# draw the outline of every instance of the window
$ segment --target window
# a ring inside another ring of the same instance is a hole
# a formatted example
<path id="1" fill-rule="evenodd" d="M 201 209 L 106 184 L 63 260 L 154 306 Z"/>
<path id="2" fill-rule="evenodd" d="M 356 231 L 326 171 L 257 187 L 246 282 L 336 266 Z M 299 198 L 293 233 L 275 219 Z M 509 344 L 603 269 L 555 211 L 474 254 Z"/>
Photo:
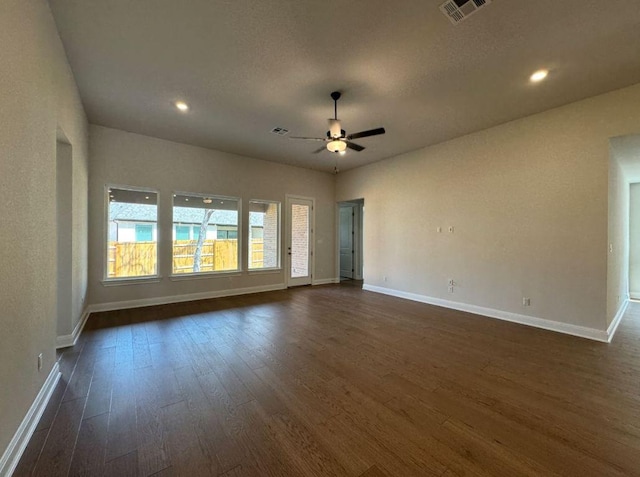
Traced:
<path id="1" fill-rule="evenodd" d="M 176 193 L 173 198 L 173 219 L 174 235 L 172 265 L 173 274 L 192 274 L 239 270 L 238 233 L 239 199 L 233 198 Z"/>
<path id="2" fill-rule="evenodd" d="M 157 208 L 158 192 L 123 188 L 107 187 L 108 210 L 107 219 L 108 227 L 106 266 L 106 279 L 148 277 L 157 276 Z"/>
<path id="3" fill-rule="evenodd" d="M 280 203 L 274 202 L 253 200 L 249 202 L 249 250 L 248 269 L 271 269 L 280 267 Z"/>

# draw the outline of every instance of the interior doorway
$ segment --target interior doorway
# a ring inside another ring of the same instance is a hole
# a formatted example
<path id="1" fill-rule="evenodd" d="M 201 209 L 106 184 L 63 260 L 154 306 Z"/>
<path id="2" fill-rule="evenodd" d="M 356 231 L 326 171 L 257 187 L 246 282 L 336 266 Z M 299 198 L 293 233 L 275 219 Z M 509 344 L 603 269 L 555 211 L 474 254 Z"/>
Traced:
<path id="1" fill-rule="evenodd" d="M 73 330 L 72 307 L 72 235 L 73 225 L 72 221 L 73 209 L 72 191 L 73 187 L 72 176 L 72 147 L 63 132 L 59 130 L 56 145 L 56 225 L 57 273 L 56 288 L 57 308 L 56 313 L 57 327 L 57 334 L 59 338 L 71 335 Z"/>
<path id="2" fill-rule="evenodd" d="M 313 272 L 313 234 L 314 212 L 314 200 L 310 198 L 287 196 L 286 201 L 286 235 L 287 253 L 285 257 L 286 274 L 288 287 L 312 284 Z"/>
<path id="3" fill-rule="evenodd" d="M 625 135 L 609 138 L 610 154 L 609 162 L 608 221 L 607 296 L 607 324 L 614 327 L 609 333 L 610 338 L 625 312 L 630 300 L 638 300 L 640 296 L 640 248 L 637 244 L 640 239 L 640 134 Z"/>
<path id="4" fill-rule="evenodd" d="M 338 203 L 338 247 L 340 280 L 363 280 L 363 240 L 364 206 L 364 199 L 357 199 Z"/>

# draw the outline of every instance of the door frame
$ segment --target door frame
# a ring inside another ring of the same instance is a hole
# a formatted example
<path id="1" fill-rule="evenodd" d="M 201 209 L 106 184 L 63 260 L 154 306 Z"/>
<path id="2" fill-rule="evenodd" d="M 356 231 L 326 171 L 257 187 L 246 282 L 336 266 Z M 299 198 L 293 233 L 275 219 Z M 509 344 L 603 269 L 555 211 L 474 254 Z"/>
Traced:
<path id="1" fill-rule="evenodd" d="M 285 287 L 298 286 L 291 284 L 292 280 L 298 280 L 291 278 L 291 261 L 288 248 L 290 247 L 291 239 L 291 201 L 302 200 L 311 202 L 310 221 L 309 248 L 310 257 L 309 270 L 310 273 L 309 284 L 313 286 L 313 279 L 315 271 L 315 198 L 291 194 L 285 194 L 285 218 L 284 216 L 285 231 L 283 245 L 283 250 L 285 274 Z"/>
<path id="2" fill-rule="evenodd" d="M 340 279 L 344 278 L 355 279 L 357 275 L 356 270 L 357 266 L 356 251 L 356 243 L 357 239 L 356 234 L 356 212 L 358 208 L 357 204 L 349 202 L 343 202 L 339 204 L 338 211 L 339 215 L 338 220 L 339 220 L 338 237 L 339 241 L 338 245 L 339 263 L 338 275 Z M 342 214 L 343 210 L 348 210 L 351 224 L 350 237 L 351 245 L 350 243 L 351 266 L 351 270 L 347 270 L 348 274 L 343 274 L 343 262 L 342 258 L 343 254 L 343 246 L 342 242 L 343 234 L 343 225 Z"/>
<path id="3" fill-rule="evenodd" d="M 336 248 L 335 265 L 338 277 L 337 282 L 340 280 L 340 226 L 339 211 L 341 205 L 354 205 L 355 219 L 353 223 L 354 231 L 354 238 L 353 245 L 355 250 L 353 260 L 354 269 L 353 280 L 364 280 L 364 214 L 365 198 L 358 198 L 356 199 L 346 200 L 337 202 L 335 206 Z"/>

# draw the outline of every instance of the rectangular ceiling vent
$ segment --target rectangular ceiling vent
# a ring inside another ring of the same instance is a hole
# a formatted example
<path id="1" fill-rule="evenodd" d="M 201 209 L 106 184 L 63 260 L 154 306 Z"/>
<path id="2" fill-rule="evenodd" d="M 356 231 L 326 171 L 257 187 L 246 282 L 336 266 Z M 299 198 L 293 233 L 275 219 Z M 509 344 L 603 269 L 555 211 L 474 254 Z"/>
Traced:
<path id="1" fill-rule="evenodd" d="M 276 127 L 272 129 L 271 132 L 278 135 L 283 136 L 287 134 L 288 134 L 289 130 L 285 128 L 280 127 Z"/>
<path id="2" fill-rule="evenodd" d="M 452 24 L 457 24 L 473 14 L 486 5 L 490 4 L 492 0 L 449 0 L 440 5 L 440 9 L 443 13 L 449 19 Z"/>

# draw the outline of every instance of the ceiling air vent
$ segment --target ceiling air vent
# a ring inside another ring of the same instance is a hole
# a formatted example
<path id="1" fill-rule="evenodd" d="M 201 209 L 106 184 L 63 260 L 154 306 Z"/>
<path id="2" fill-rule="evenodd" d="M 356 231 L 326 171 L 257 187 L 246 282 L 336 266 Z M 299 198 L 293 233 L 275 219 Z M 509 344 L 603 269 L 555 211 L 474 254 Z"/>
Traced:
<path id="1" fill-rule="evenodd" d="M 491 3 L 492 0 L 448 0 L 440 6 L 440 9 L 443 13 L 450 20 L 452 24 L 456 24 L 462 21 L 486 5 Z"/>
<path id="2" fill-rule="evenodd" d="M 285 128 L 280 127 L 276 127 L 272 129 L 271 132 L 278 135 L 283 136 L 287 134 L 288 134 L 289 130 Z"/>

